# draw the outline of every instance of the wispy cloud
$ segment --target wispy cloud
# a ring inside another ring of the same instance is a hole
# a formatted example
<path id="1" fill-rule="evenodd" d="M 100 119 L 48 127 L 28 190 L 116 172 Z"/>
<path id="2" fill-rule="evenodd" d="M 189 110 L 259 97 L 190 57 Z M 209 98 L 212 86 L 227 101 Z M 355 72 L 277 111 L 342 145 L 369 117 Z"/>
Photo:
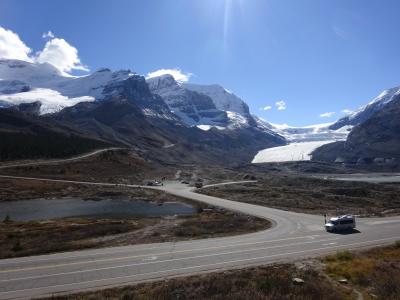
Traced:
<path id="1" fill-rule="evenodd" d="M 341 112 L 345 114 L 349 114 L 353 113 L 353 111 L 349 109 L 343 109 Z"/>
<path id="2" fill-rule="evenodd" d="M 335 113 L 336 112 L 325 112 L 327 113 L 323 113 L 319 115 L 321 118 L 328 118 L 332 117 Z"/>
<path id="3" fill-rule="evenodd" d="M 54 38 L 55 36 L 52 31 L 47 31 L 49 32 L 46 32 L 42 34 L 42 38 L 46 39 L 47 38 Z"/>
<path id="4" fill-rule="evenodd" d="M 281 100 L 279 102 L 278 100 L 275 104 L 275 105 L 278 111 L 279 110 L 286 110 L 286 108 L 287 106 L 285 101 Z"/>
<path id="5" fill-rule="evenodd" d="M 272 106 L 263 106 L 265 107 L 261 107 L 260 110 L 262 110 L 267 111 L 272 109 Z"/>
<path id="6" fill-rule="evenodd" d="M 178 68 L 173 68 L 175 69 L 161 69 L 153 72 L 149 72 L 146 77 L 147 79 L 150 78 L 156 77 L 168 74 L 174 77 L 175 80 L 180 83 L 189 81 L 190 77 L 194 74 L 190 73 L 186 73 L 182 71 Z"/>
<path id="7" fill-rule="evenodd" d="M 343 40 L 349 40 L 351 37 L 349 33 L 342 28 L 336 25 L 334 25 L 333 24 L 332 29 L 336 36 Z"/>

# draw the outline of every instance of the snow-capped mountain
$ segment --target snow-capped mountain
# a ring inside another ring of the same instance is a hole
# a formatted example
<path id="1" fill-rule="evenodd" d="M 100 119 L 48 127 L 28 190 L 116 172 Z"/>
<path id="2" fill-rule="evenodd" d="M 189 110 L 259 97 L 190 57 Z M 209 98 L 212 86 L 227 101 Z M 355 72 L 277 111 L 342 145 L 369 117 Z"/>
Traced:
<path id="1" fill-rule="evenodd" d="M 352 126 L 357 125 L 369 119 L 374 113 L 379 111 L 394 99 L 398 95 L 400 94 L 400 87 L 396 87 L 394 88 L 388 89 L 384 91 L 370 102 L 366 105 L 361 107 L 354 112 L 340 119 L 330 126 L 330 129 L 336 130 L 345 126 L 351 125 Z"/>
<path id="2" fill-rule="evenodd" d="M 209 96 L 213 101 L 217 109 L 224 111 L 229 111 L 237 113 L 245 116 L 249 115 L 249 108 L 247 104 L 241 99 L 237 96 L 228 90 L 221 86 L 216 84 L 210 85 L 205 85 L 184 83 L 183 87 L 189 90 L 193 91 Z"/>
<path id="3" fill-rule="evenodd" d="M 50 64 L 31 63 L 25 61 L 1 59 L 0 62 L 0 106 L 18 105 L 22 103 L 41 102 L 40 114 L 45 114 L 58 112 L 66 107 L 73 106 L 80 102 L 100 101 L 108 98 L 117 96 L 127 81 L 132 85 L 143 84 L 142 88 L 148 89 L 144 77 L 127 70 L 122 70 L 114 72 L 108 69 L 101 69 L 89 75 L 77 77 L 69 76 L 65 76 Z M 148 90 L 146 99 L 141 99 L 143 108 L 148 115 L 152 115 L 165 116 L 167 113 L 163 107 L 163 112 L 151 110 L 151 106 L 157 102 Z"/>
<path id="4" fill-rule="evenodd" d="M 264 126 L 259 127 L 254 117 L 250 115 L 248 105 L 237 96 L 218 85 L 208 85 L 184 84 L 176 82 L 171 75 L 163 75 L 157 77 L 146 79 L 152 92 L 162 97 L 165 101 L 173 113 L 180 117 L 183 122 L 190 126 L 196 126 L 201 129 L 208 130 L 214 127 L 220 130 L 227 129 L 235 129 L 252 127 L 272 133 L 273 132 Z"/>
<path id="5" fill-rule="evenodd" d="M 332 130 L 330 126 L 334 123 L 327 123 L 298 127 L 290 126 L 286 124 L 272 124 L 272 129 L 281 135 L 285 137 L 288 141 L 293 142 L 304 142 L 321 141 L 325 141 L 345 140 L 352 128 L 350 125 L 344 126 L 336 130 Z"/>
<path id="6" fill-rule="evenodd" d="M 287 145 L 271 148 L 269 148 L 259 151 L 253 159 L 252 163 L 280 162 L 295 161 L 303 161 L 313 159 L 311 154 L 314 150 L 323 145 L 345 140 L 351 130 L 352 126 L 345 126 L 339 129 L 335 130 L 330 129 L 329 127 L 332 123 L 319 124 L 301 127 L 296 127 L 285 124 L 271 124 L 260 118 L 256 118 L 257 123 L 275 132 L 284 137 L 290 143 Z"/>
<path id="7" fill-rule="evenodd" d="M 228 121 L 228 117 L 225 111 L 217 109 L 211 98 L 203 94 L 186 89 L 182 85 L 175 81 L 171 75 L 164 75 L 148 79 L 146 80 L 152 93 L 156 94 L 162 97 L 171 111 L 176 115 L 186 124 L 190 126 L 198 125 L 225 126 Z"/>
<path id="8" fill-rule="evenodd" d="M 387 97 L 388 102 L 379 109 L 373 113 L 364 121 L 354 127 L 345 142 L 338 142 L 318 148 L 313 154 L 316 160 L 332 162 L 337 162 L 361 165 L 375 165 L 386 166 L 390 169 L 399 166 L 400 152 L 400 93 L 393 91 L 393 97 Z"/>

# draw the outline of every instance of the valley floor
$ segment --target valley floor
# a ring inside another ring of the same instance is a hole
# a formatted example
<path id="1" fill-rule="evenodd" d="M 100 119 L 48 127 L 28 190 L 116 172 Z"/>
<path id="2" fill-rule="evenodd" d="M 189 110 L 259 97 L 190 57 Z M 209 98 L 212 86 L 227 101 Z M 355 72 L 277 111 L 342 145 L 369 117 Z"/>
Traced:
<path id="1" fill-rule="evenodd" d="M 323 215 L 325 213 L 329 215 L 346 214 L 353 214 L 363 216 L 387 216 L 400 214 L 400 184 L 377 184 L 362 182 L 327 180 L 292 174 L 275 174 L 258 177 L 258 182 L 230 185 L 213 186 L 208 188 L 204 188 L 198 191 L 199 192 L 207 195 L 219 197 L 231 200 L 291 211 Z"/>
<path id="2" fill-rule="evenodd" d="M 15 201 L 29 199 L 47 198 L 56 201 L 61 198 L 75 196 L 95 200 L 111 199 L 121 197 L 125 197 L 131 201 L 135 201 L 135 199 L 156 202 L 161 205 L 167 201 L 173 201 L 187 203 L 195 207 L 198 211 L 194 215 L 186 216 L 153 217 L 109 218 L 87 218 L 81 217 L 56 219 L 36 221 L 13 221 L 12 216 L 4 218 L 0 224 L 0 258 L 6 258 L 93 248 L 185 240 L 241 234 L 265 229 L 270 226 L 270 222 L 266 220 L 220 209 L 216 209 L 158 191 L 117 187 L 99 187 L 32 181 L 5 179 L 0 179 L 0 201 Z"/>

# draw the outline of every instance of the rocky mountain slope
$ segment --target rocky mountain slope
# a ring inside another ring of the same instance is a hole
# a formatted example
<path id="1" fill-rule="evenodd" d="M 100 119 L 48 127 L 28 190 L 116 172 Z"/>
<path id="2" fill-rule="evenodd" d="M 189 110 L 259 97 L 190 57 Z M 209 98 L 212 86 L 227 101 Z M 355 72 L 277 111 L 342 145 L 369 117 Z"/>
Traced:
<path id="1" fill-rule="evenodd" d="M 390 97 L 390 101 L 385 104 L 381 109 L 376 111 L 369 116 L 369 118 L 353 128 L 346 141 L 323 146 L 313 153 L 313 160 L 331 161 L 362 164 L 398 164 L 400 157 L 400 93 L 396 92 Z"/>
<path id="2" fill-rule="evenodd" d="M 71 156 L 98 148 L 108 147 L 111 144 L 84 134 L 80 131 L 67 126 L 47 121 L 29 113 L 36 108 L 37 104 L 22 106 L 17 109 L 0 109 L 0 160 L 8 160 L 30 158 L 49 158 Z"/>
<path id="3" fill-rule="evenodd" d="M 400 87 L 396 87 L 384 91 L 378 96 L 371 101 L 366 105 L 361 107 L 354 112 L 340 119 L 328 127 L 333 130 L 336 130 L 345 126 L 354 126 L 362 123 L 367 120 L 375 113 L 379 111 L 383 108 L 395 98 L 400 94 Z"/>
<path id="4" fill-rule="evenodd" d="M 152 92 L 162 97 L 168 105 L 171 111 L 178 116 L 186 124 L 190 126 L 197 126 L 204 130 L 208 130 L 212 127 L 222 130 L 227 129 L 256 128 L 269 134 L 275 134 L 272 130 L 263 124 L 258 123 L 250 113 L 248 105 L 240 98 L 218 85 L 203 85 L 183 83 L 177 83 L 171 75 L 165 75 L 148 79 L 146 79 Z"/>

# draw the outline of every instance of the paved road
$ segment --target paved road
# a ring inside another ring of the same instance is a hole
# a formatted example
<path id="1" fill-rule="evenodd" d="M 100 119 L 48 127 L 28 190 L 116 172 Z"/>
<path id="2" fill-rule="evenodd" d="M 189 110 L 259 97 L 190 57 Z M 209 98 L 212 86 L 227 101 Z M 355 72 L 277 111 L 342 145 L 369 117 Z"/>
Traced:
<path id="1" fill-rule="evenodd" d="M 324 179 L 344 181 L 356 181 L 360 182 L 381 183 L 395 183 L 400 182 L 400 174 L 398 173 L 361 173 L 357 174 L 326 174 L 312 175 L 312 177 L 315 177 Z"/>
<path id="2" fill-rule="evenodd" d="M 190 187 L 175 182 L 171 182 L 157 188 L 172 194 L 217 206 L 273 220 L 275 226 L 269 230 L 239 236 L 170 243 L 152 244 L 79 251 L 13 259 L 0 260 L 0 299 L 11 299 L 37 297 L 129 284 L 172 277 L 233 268 L 271 263 L 321 255 L 343 249 L 351 249 L 389 243 L 400 239 L 400 217 L 358 219 L 358 233 L 345 235 L 328 233 L 323 230 L 323 217 L 290 212 L 247 204 L 194 193 Z"/>
<path id="3" fill-rule="evenodd" d="M 0 165 L 0 169 L 3 169 L 15 167 L 22 167 L 27 166 L 42 165 L 57 164 L 62 163 L 79 160 L 83 159 L 99 154 L 103 152 L 117 150 L 123 149 L 125 148 L 111 147 L 110 148 L 106 148 L 97 150 L 77 156 L 69 158 L 62 159 L 46 160 L 31 161 L 27 162 L 22 161 L 22 162 Z"/>

